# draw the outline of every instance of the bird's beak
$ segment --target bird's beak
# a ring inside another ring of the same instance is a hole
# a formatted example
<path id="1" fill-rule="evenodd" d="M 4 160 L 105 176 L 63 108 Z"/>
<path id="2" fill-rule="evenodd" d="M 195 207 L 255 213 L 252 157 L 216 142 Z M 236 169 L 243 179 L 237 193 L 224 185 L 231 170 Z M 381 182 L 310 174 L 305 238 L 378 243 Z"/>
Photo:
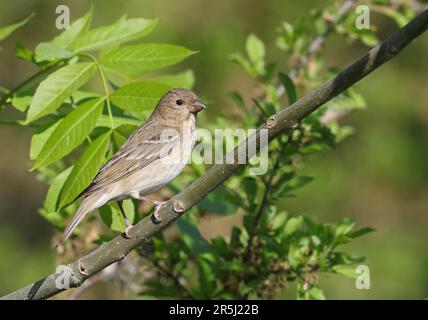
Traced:
<path id="1" fill-rule="evenodd" d="M 195 114 L 204 109 L 206 109 L 206 107 L 201 101 L 197 100 L 195 100 L 190 108 L 190 111 Z"/>

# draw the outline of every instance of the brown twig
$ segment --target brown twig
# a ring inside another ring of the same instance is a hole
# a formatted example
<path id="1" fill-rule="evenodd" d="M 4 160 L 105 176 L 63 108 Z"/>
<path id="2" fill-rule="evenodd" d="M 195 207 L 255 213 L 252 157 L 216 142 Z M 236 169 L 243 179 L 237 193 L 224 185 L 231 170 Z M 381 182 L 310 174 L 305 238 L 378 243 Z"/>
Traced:
<path id="1" fill-rule="evenodd" d="M 261 218 L 264 212 L 269 201 L 269 196 L 272 186 L 273 180 L 278 169 L 280 165 L 281 160 L 280 162 L 281 156 L 280 157 L 281 150 L 285 150 L 285 146 L 289 144 L 291 140 L 291 134 L 288 134 L 288 139 L 285 144 L 281 145 L 278 156 L 273 166 L 268 178 L 265 182 L 265 190 L 264 190 L 261 203 L 253 220 L 251 228 L 249 232 L 249 239 L 248 239 L 246 251 L 244 255 L 244 262 L 249 262 L 251 257 L 251 252 L 253 243 L 257 230 L 258 225 Z"/>
<path id="2" fill-rule="evenodd" d="M 312 41 L 310 43 L 308 47 L 308 53 L 300 57 L 295 65 L 290 69 L 289 74 L 290 78 L 295 78 L 299 70 L 302 66 L 307 64 L 314 55 L 320 50 L 322 46 L 329 34 L 334 30 L 338 23 L 342 21 L 347 15 L 353 7 L 357 0 L 346 0 L 339 8 L 337 14 L 334 19 L 327 24 L 326 29 L 323 33 L 319 35 Z"/>

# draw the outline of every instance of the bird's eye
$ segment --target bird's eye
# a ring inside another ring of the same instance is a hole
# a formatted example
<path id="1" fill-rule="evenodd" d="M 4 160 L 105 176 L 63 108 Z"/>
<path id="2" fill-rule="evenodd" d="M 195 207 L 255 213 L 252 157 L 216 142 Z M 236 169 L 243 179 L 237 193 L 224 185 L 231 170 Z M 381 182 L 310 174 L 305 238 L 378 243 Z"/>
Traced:
<path id="1" fill-rule="evenodd" d="M 183 104 L 183 100 L 179 99 L 177 100 L 176 101 L 177 106 L 178 105 L 182 105 Z"/>

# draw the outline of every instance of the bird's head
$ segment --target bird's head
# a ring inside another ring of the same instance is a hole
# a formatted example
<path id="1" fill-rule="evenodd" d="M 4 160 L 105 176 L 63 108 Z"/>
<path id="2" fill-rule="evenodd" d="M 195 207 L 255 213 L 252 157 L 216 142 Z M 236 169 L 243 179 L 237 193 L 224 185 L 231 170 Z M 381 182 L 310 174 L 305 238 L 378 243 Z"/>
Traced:
<path id="1" fill-rule="evenodd" d="M 195 117 L 198 112 L 206 108 L 206 107 L 191 90 L 186 89 L 182 88 L 174 88 L 166 93 L 160 100 L 156 108 L 155 113 L 167 120 L 174 120 L 174 119 L 183 121 L 193 114 Z"/>

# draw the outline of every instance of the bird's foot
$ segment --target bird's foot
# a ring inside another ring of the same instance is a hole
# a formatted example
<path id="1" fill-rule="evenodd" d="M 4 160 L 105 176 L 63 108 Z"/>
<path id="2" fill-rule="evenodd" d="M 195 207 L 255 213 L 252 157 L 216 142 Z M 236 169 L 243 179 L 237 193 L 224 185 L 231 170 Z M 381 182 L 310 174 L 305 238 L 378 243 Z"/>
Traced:
<path id="1" fill-rule="evenodd" d="M 155 209 L 152 215 L 152 219 L 155 224 L 162 222 L 162 220 L 159 216 L 159 210 L 161 209 L 162 205 L 166 203 L 168 201 L 164 201 L 154 200 L 152 201 L 155 206 Z"/>
<path id="2" fill-rule="evenodd" d="M 128 219 L 125 219 L 125 229 L 123 233 L 122 234 L 123 237 L 127 239 L 130 239 L 129 231 L 133 226 L 129 221 Z"/>
<path id="3" fill-rule="evenodd" d="M 155 224 L 162 222 L 162 220 L 159 216 L 159 211 L 163 204 L 167 202 L 168 201 L 153 200 L 149 198 L 142 196 L 137 197 L 142 201 L 144 201 L 151 202 L 155 207 L 154 211 L 151 216 L 152 220 Z"/>

